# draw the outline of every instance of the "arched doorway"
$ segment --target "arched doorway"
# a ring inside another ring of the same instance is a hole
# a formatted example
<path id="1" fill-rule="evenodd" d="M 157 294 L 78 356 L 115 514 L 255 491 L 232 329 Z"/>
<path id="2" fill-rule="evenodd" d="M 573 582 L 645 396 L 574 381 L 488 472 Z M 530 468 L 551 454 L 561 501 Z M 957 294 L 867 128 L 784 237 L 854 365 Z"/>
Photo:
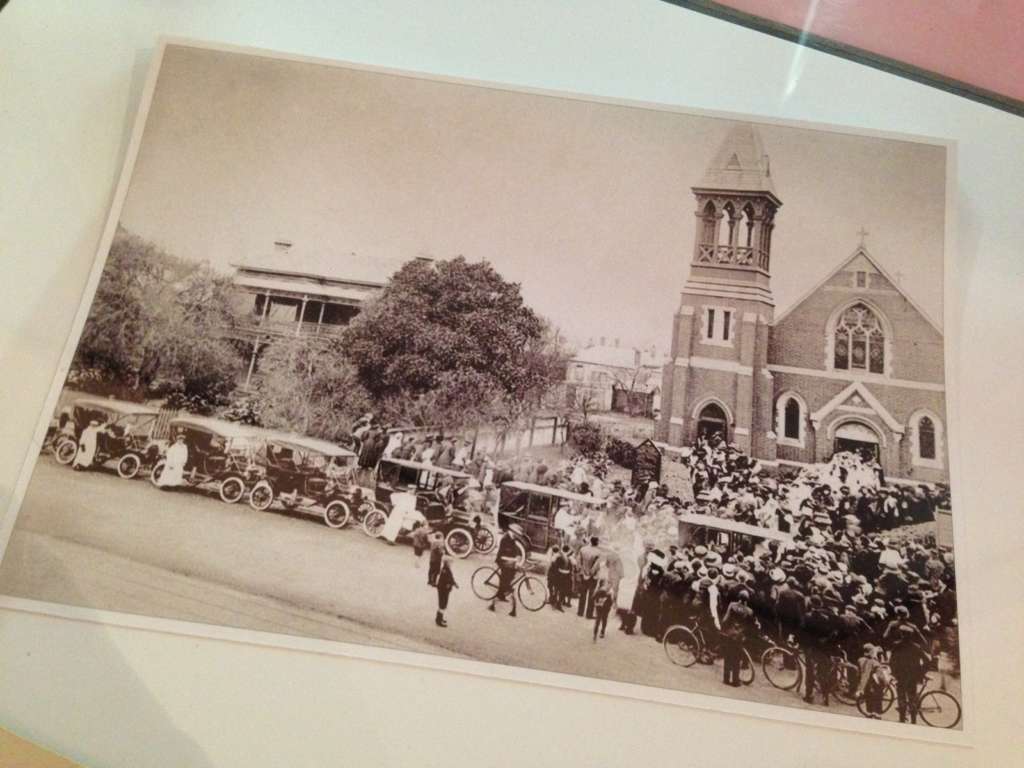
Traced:
<path id="1" fill-rule="evenodd" d="M 880 456 L 880 445 L 881 441 L 877 432 L 872 428 L 861 422 L 853 421 L 847 421 L 838 426 L 835 432 L 833 448 L 834 453 L 845 452 L 851 452 L 879 460 Z"/>
<path id="2" fill-rule="evenodd" d="M 697 422 L 697 436 L 707 438 L 714 434 L 720 434 L 723 439 L 728 439 L 728 420 L 724 410 L 718 403 L 710 402 L 700 410 Z"/>

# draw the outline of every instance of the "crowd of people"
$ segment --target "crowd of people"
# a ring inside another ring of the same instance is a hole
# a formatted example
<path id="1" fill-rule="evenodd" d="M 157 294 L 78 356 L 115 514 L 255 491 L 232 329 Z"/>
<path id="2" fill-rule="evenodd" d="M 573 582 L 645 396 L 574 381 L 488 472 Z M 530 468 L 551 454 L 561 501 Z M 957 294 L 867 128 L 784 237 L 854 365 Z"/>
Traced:
<path id="1" fill-rule="evenodd" d="M 736 686 L 740 649 L 746 644 L 770 643 L 795 649 L 805 660 L 804 699 L 828 704 L 832 665 L 841 657 L 861 666 L 861 693 L 880 708 L 882 660 L 887 659 L 899 693 L 899 717 L 914 720 L 913 693 L 942 650 L 953 673 L 958 673 L 955 571 L 952 550 L 938 546 L 933 533 L 921 534 L 916 523 L 934 520 L 936 506 L 946 502 L 943 489 L 887 485 L 873 458 L 846 452 L 835 455 L 829 463 L 773 478 L 757 462 L 717 436 L 699 440 L 682 459 L 692 483 L 694 497 L 684 499 L 660 482 L 636 488 L 605 482 L 603 466 L 595 471 L 582 459 L 556 473 L 568 489 L 600 496 L 607 504 L 587 510 L 567 510 L 563 543 L 552 555 L 548 572 L 555 611 L 577 599 L 579 615 L 593 616 L 594 594 L 617 594 L 622 631 L 661 640 L 671 625 L 698 627 L 724 657 L 724 682 Z M 775 538 L 720 536 L 702 528 L 687 538 L 679 519 L 691 514 L 710 515 L 786 534 Z M 636 578 L 627 577 L 633 563 Z"/>
<path id="2" fill-rule="evenodd" d="M 575 603 L 576 615 L 593 621 L 592 641 L 604 638 L 613 608 L 618 607 L 621 632 L 662 640 L 669 626 L 696 627 L 723 658 L 723 682 L 737 686 L 742 648 L 767 643 L 794 649 L 804 658 L 804 699 L 828 704 L 833 664 L 840 658 L 857 664 L 869 713 L 878 710 L 884 668 L 895 678 L 900 718 L 914 720 L 913 694 L 941 652 L 953 674 L 959 674 L 955 569 L 952 550 L 937 543 L 933 527 L 919 525 L 935 520 L 936 509 L 950 505 L 947 488 L 887 482 L 877 460 L 868 453 L 839 452 L 826 463 L 787 473 L 767 468 L 718 435 L 703 436 L 677 456 L 684 482 L 673 488 L 667 475 L 644 483 L 612 478 L 611 465 L 601 454 L 548 461 L 527 453 L 505 459 L 479 450 L 465 437 L 387 429 L 368 413 L 352 430 L 360 469 L 371 474 L 382 458 L 397 458 L 458 470 L 469 476 L 456 483 L 446 476 L 436 489 L 448 504 L 478 515 L 502 532 L 496 551 L 501 581 L 494 602 L 509 599 L 516 614 L 511 585 L 520 551 L 531 547 L 519 525 L 500 525 L 501 484 L 514 480 L 573 492 L 555 510 L 551 524 L 557 533 L 546 561 L 551 610 L 564 612 Z M 457 588 L 441 535 L 420 519 L 411 534 L 417 557 L 430 550 L 428 583 L 438 591 L 437 625 L 443 627 L 450 593 Z M 725 535 L 712 527 L 688 524 L 693 515 L 717 518 L 765 530 L 765 535 Z M 92 460 L 103 426 L 94 420 L 83 433 L 75 468 L 84 468 Z M 180 474 L 187 454 L 180 438 L 175 440 L 166 455 L 168 481 Z"/>
<path id="3" fill-rule="evenodd" d="M 473 451 L 471 442 L 460 437 L 390 431 L 368 419 L 359 429 L 361 467 L 371 468 L 384 456 L 462 470 L 475 480 L 461 487 L 463 505 L 486 514 L 497 513 L 501 483 L 516 480 L 566 490 L 602 503 L 564 501 L 553 516 L 558 537 L 546 560 L 551 609 L 564 612 L 575 603 L 575 615 L 593 621 L 592 641 L 603 639 L 613 608 L 618 607 L 620 631 L 661 641 L 670 625 L 696 627 L 723 659 L 723 682 L 736 686 L 742 647 L 768 643 L 795 650 L 804 660 L 804 699 L 828 705 L 833 663 L 842 658 L 860 666 L 860 692 L 877 715 L 887 668 L 896 682 L 900 720 L 915 719 L 913 700 L 917 686 L 942 652 L 952 673 L 958 674 L 956 585 L 953 555 L 917 524 L 934 521 L 937 507 L 948 506 L 948 491 L 940 487 L 887 483 L 879 463 L 868 453 L 838 452 L 829 462 L 789 473 L 771 472 L 718 435 L 703 437 L 680 456 L 692 493 L 658 479 L 635 485 L 609 477 L 609 463 L 599 455 L 549 462 L 527 454 L 508 460 Z M 689 515 L 706 515 L 778 532 L 782 536 L 727 536 L 679 524 Z M 510 587 L 521 529 L 513 524 L 502 536 L 496 553 L 501 579 L 495 602 L 513 598 Z M 444 626 L 443 610 L 455 579 L 442 578 L 437 623 Z"/>

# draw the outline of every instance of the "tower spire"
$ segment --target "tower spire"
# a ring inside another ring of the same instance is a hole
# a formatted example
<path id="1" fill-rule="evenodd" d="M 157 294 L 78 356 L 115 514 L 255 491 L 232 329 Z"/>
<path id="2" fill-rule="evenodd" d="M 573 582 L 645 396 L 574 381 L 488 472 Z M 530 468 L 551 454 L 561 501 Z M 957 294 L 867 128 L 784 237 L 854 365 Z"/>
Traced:
<path id="1" fill-rule="evenodd" d="M 734 123 L 729 129 L 723 141 L 708 166 L 701 180 L 697 186 L 701 188 L 711 188 L 735 191 L 758 192 L 768 192 L 774 195 L 775 191 L 770 171 L 769 159 L 765 151 L 759 134 L 755 126 L 749 123 Z"/>
<path id="2" fill-rule="evenodd" d="M 750 280 L 756 271 L 765 279 L 763 286 L 766 290 L 770 264 L 771 237 L 776 212 L 782 203 L 775 192 L 769 161 L 757 129 L 751 123 L 732 123 L 697 186 L 693 187 L 697 203 L 698 226 L 692 264 L 694 268 L 729 269 L 731 279 Z"/>

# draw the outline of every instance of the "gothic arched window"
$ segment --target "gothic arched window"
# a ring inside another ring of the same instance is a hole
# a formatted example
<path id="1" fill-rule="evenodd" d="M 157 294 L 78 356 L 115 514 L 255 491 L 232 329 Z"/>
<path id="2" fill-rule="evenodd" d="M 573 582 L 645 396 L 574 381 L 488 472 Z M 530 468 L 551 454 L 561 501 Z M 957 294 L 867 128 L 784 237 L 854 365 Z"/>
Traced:
<path id="1" fill-rule="evenodd" d="M 834 332 L 834 368 L 844 370 L 859 370 L 880 374 L 885 372 L 885 337 L 880 318 L 864 303 L 856 303 L 844 311 L 836 324 Z"/>
<path id="2" fill-rule="evenodd" d="M 795 398 L 791 398 L 785 403 L 784 414 L 784 437 L 788 439 L 800 440 L 800 406 L 798 402 Z"/>
<path id="3" fill-rule="evenodd" d="M 921 459 L 933 460 L 936 459 L 936 432 L 934 423 L 929 417 L 925 416 L 919 420 L 917 432 L 918 448 L 918 454 Z"/>

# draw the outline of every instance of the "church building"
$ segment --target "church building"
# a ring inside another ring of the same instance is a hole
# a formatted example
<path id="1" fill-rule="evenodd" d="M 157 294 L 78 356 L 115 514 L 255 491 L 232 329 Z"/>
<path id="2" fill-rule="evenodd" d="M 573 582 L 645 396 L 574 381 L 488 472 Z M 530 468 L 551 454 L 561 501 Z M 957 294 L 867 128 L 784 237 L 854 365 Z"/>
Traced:
<path id="1" fill-rule="evenodd" d="M 900 287 L 862 243 L 825 278 L 789 308 L 776 315 L 771 285 L 772 235 L 783 204 L 774 187 L 769 161 L 754 125 L 734 124 L 700 182 L 694 188 L 697 224 L 690 271 L 672 327 L 671 355 L 664 369 L 658 437 L 671 445 L 690 445 L 698 435 L 717 432 L 763 462 L 796 465 L 825 461 L 838 450 L 866 450 L 878 457 L 887 477 L 923 482 L 948 482 L 943 341 L 942 330 Z"/>

